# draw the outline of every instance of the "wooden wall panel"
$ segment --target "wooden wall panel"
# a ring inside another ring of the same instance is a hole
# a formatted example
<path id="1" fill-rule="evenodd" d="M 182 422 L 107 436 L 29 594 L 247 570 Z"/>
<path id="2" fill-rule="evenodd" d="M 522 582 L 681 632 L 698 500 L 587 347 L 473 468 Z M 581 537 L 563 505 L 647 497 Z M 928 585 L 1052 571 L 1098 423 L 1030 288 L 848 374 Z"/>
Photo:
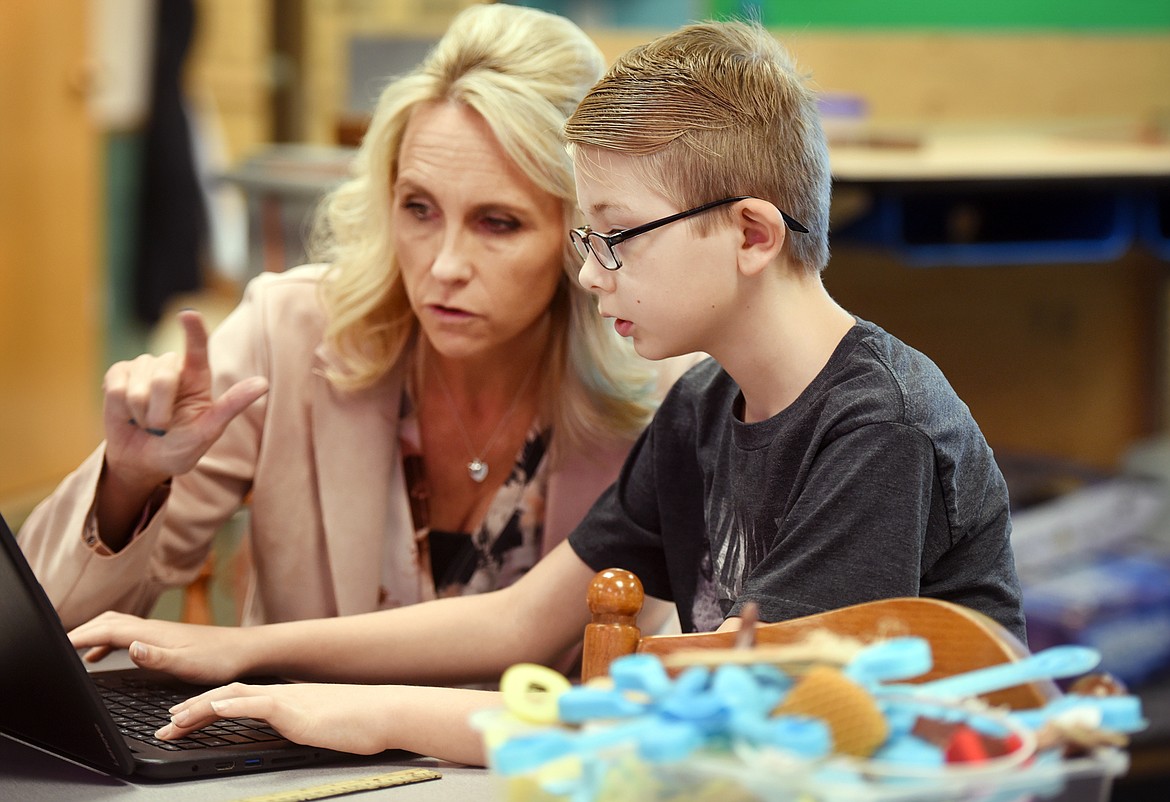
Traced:
<path id="1" fill-rule="evenodd" d="M 1080 33 L 996 34 L 889 31 L 867 32 L 775 31 L 821 90 L 857 94 L 867 99 L 873 121 L 880 124 L 956 122 L 1014 122 L 1119 118 L 1162 124 L 1164 135 L 1170 135 L 1170 34 Z M 655 35 L 652 31 L 606 31 L 592 32 L 609 59 Z"/>
<path id="2" fill-rule="evenodd" d="M 0 503 L 44 489 L 73 468 L 96 443 L 98 436 L 102 293 L 100 288 L 99 141 L 86 109 L 87 67 L 84 5 L 70 0 L 45 0 L 33 3 L 0 3 L 0 449 Z"/>

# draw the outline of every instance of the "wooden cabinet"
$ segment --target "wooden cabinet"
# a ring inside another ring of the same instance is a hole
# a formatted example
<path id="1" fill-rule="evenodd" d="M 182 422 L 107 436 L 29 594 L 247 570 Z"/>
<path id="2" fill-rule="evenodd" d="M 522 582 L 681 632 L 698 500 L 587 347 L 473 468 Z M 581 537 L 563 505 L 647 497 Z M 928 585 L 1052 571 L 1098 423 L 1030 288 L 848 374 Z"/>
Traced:
<path id="1" fill-rule="evenodd" d="M 87 114 L 86 93 L 94 77 L 86 63 L 86 4 L 70 0 L 40 0 L 36 2 L 0 3 L 0 456 L 0 505 L 17 505 L 15 500 L 42 493 L 82 459 L 99 438 L 99 394 L 103 296 L 100 288 L 99 179 L 99 138 Z"/>
<path id="2" fill-rule="evenodd" d="M 914 268 L 885 252 L 854 247 L 837 246 L 824 280 L 831 294 L 851 312 L 871 320 L 933 358 L 974 414 L 997 455 L 1043 457 L 1106 469 L 1116 468 L 1132 444 L 1163 430 L 1163 336 L 1165 265 L 1140 248 L 1111 263 Z"/>

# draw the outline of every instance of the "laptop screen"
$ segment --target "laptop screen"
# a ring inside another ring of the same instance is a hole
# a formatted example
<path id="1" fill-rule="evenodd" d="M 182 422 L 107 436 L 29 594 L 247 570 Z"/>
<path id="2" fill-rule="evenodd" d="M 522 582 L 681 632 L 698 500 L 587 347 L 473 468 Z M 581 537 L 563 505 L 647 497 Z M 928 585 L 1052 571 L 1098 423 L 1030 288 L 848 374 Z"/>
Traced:
<path id="1" fill-rule="evenodd" d="M 122 773 L 131 771 L 133 762 L 120 734 L 104 714 L 102 704 L 43 589 L 36 580 L 5 521 L 0 517 L 0 695 L 5 700 L 0 706 L 0 729 L 21 739 L 85 762 Z"/>

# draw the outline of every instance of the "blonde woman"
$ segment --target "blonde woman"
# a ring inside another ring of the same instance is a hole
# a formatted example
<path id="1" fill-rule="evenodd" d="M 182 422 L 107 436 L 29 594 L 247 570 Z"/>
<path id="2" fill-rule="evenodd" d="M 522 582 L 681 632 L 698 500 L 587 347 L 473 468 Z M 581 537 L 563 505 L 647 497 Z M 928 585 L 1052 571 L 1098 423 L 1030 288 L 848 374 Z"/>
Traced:
<path id="1" fill-rule="evenodd" d="M 105 442 L 30 517 L 19 540 L 68 628 L 109 609 L 147 615 L 162 590 L 191 582 L 206 558 L 215 532 L 247 499 L 250 509 L 251 582 L 241 621 L 254 624 L 363 613 L 507 586 L 564 538 L 615 475 L 632 441 L 650 418 L 654 375 L 612 334 L 575 278 L 579 262 L 564 232 L 578 223 L 571 162 L 558 137 L 565 120 L 605 67 L 599 50 L 574 24 L 553 14 L 503 5 L 476 5 L 461 13 L 421 66 L 385 88 L 348 180 L 327 199 L 317 221 L 316 244 L 326 263 L 259 277 L 209 342 L 198 313 L 180 313 L 187 343 L 184 355 L 146 356 L 111 367 L 105 379 Z"/>

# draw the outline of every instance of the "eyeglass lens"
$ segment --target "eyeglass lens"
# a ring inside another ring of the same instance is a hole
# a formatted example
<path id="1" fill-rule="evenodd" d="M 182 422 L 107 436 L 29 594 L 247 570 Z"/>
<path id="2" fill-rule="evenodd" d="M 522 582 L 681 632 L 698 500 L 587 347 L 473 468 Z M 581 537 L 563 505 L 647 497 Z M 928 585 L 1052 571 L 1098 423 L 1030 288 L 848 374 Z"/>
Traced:
<path id="1" fill-rule="evenodd" d="M 616 269 L 619 264 L 609 244 L 602 238 L 593 232 L 583 233 L 578 230 L 572 230 L 569 236 L 577 253 L 583 261 L 587 260 L 591 251 L 595 255 L 602 266 L 607 269 Z"/>

